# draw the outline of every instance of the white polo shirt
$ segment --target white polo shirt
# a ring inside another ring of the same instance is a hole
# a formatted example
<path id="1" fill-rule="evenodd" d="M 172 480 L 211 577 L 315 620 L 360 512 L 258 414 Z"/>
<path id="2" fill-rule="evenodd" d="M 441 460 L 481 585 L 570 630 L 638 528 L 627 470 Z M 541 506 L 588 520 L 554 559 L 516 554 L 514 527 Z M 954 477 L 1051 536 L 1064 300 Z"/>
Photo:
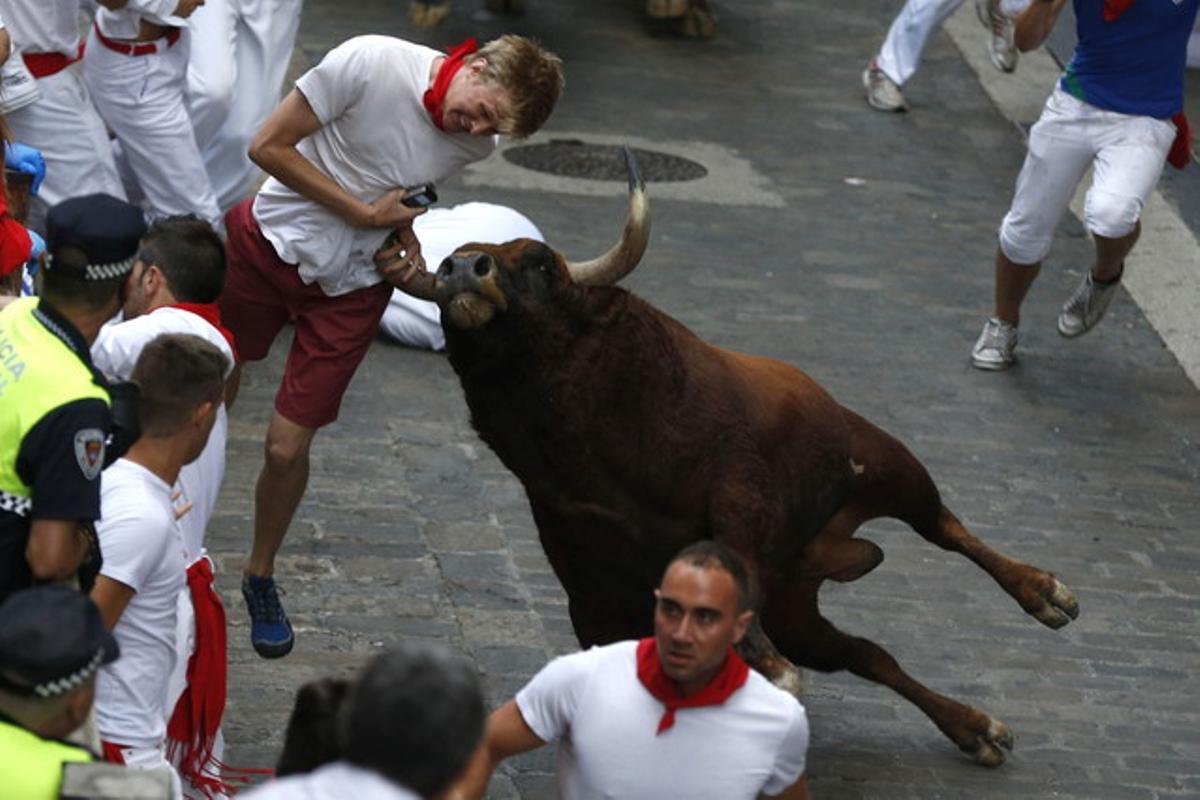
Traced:
<path id="1" fill-rule="evenodd" d="M 805 711 L 798 701 L 751 669 L 747 682 L 721 705 L 678 709 L 673 727 L 655 735 L 665 706 L 648 692 L 637 677 L 637 641 L 628 641 L 560 657 L 541 670 L 515 697 L 524 721 L 543 741 L 558 741 L 558 779 L 560 796 L 566 800 L 609 798 L 657 800 L 668 797 L 695 800 L 752 800 L 761 794 L 776 795 L 788 788 L 804 773 L 809 733 Z"/>
<path id="2" fill-rule="evenodd" d="M 99 670 L 96 691 L 96 724 L 103 740 L 135 748 L 157 748 L 165 740 L 167 713 L 167 683 L 176 660 L 176 621 L 178 598 L 186 583 L 183 545 L 170 497 L 171 487 L 144 467 L 122 457 L 101 474 L 101 519 L 95 523 L 103 558 L 102 575 L 132 588 L 135 593 L 112 631 L 120 647 L 120 658 Z"/>
<path id="3" fill-rule="evenodd" d="M 434 59 L 444 54 L 427 47 L 387 36 L 369 35 L 352 38 L 328 53 L 320 63 L 302 76 L 296 84 L 323 126 L 296 145 L 300 153 L 355 198 L 371 203 L 392 189 L 445 180 L 466 165 L 484 158 L 495 149 L 498 137 L 445 133 L 436 128 L 422 103 Z M 254 201 L 253 212 L 263 234 L 283 261 L 297 265 L 304 283 L 317 282 L 326 295 L 335 296 L 382 282 L 371 258 L 390 230 L 352 228 L 331 211 L 299 194 L 273 177 L 267 180 Z"/>

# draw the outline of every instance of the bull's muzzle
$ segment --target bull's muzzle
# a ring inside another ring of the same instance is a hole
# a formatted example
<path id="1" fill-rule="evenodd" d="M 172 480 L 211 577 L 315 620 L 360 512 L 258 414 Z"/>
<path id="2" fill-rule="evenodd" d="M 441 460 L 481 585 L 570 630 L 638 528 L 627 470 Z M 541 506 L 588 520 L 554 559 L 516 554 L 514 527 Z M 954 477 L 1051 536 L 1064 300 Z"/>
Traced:
<path id="1" fill-rule="evenodd" d="M 447 257 L 438 268 L 437 277 L 442 289 L 442 297 L 448 298 L 444 308 L 452 323 L 458 328 L 476 328 L 488 322 L 497 310 L 507 310 L 508 301 L 499 285 L 500 267 L 491 255 L 477 251 L 459 251 Z"/>

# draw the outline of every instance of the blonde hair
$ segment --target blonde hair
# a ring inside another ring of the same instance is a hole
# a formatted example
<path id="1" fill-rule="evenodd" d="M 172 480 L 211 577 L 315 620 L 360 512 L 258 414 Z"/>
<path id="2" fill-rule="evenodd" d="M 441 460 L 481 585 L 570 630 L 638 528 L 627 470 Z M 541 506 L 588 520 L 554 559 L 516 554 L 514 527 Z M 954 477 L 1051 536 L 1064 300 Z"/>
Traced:
<path id="1" fill-rule="evenodd" d="M 524 138 L 536 132 L 547 120 L 561 95 L 565 82 L 561 59 L 532 39 L 510 34 L 502 36 L 485 44 L 474 56 L 487 62 L 482 71 L 483 79 L 500 86 L 508 96 L 508 106 L 504 111 L 499 127 L 501 133 L 518 138 Z"/>

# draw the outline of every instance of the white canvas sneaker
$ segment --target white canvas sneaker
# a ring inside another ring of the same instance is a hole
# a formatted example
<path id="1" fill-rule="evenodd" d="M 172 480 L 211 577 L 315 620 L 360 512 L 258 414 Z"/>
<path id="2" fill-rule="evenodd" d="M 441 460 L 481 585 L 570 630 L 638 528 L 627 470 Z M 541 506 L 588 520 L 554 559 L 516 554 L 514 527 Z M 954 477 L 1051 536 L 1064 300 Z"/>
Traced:
<path id="1" fill-rule="evenodd" d="M 972 365 L 979 369 L 988 370 L 1003 370 L 1015 363 L 1015 350 L 1018 340 L 1017 327 L 994 317 L 987 320 L 979 337 L 972 350 L 971 357 Z"/>
<path id="2" fill-rule="evenodd" d="M 863 73 L 862 78 L 868 104 L 877 110 L 893 112 L 903 112 L 907 110 L 908 106 L 899 86 L 877 67 L 876 62 L 872 59 Z"/>
<path id="3" fill-rule="evenodd" d="M 1070 338 L 1084 334 L 1098 323 L 1106 312 L 1120 284 L 1120 276 L 1108 285 L 1096 284 L 1089 269 L 1080 284 L 1072 295 L 1063 306 L 1057 322 L 1057 329 L 1062 336 Z"/>

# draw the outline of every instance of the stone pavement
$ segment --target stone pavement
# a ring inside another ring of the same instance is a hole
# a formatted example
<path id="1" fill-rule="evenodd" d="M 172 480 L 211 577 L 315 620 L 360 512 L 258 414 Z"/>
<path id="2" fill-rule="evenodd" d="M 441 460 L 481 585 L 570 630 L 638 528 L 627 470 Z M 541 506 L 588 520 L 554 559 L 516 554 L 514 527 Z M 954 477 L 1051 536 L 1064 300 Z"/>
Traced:
<path id="1" fill-rule="evenodd" d="M 650 185 L 655 224 L 647 258 L 625 284 L 717 344 L 790 361 L 914 449 L 964 522 L 992 545 L 1056 573 L 1079 594 L 1081 618 L 1058 633 L 1034 623 L 975 566 L 935 549 L 896 523 L 871 523 L 862 531 L 888 553 L 883 566 L 855 584 L 828 586 L 823 607 L 837 625 L 885 645 L 916 678 L 1011 725 L 1017 746 L 1007 765 L 991 772 L 968 762 L 910 703 L 850 675 L 809 675 L 810 784 L 817 798 L 1200 798 L 1200 397 L 1138 309 L 1123 294 L 1097 331 L 1066 342 L 1054 332 L 1054 315 L 1087 264 L 1090 246 L 1078 221 L 1066 219 L 1027 306 L 1019 367 L 1001 375 L 971 369 L 967 355 L 991 301 L 994 236 L 1023 156 L 1021 135 L 994 108 L 946 35 L 935 37 L 921 72 L 906 89 L 914 111 L 896 116 L 872 112 L 861 101 L 860 72 L 899 5 L 898 0 L 760 2 L 717 0 L 718 36 L 707 44 L 678 40 L 646 27 L 639 3 L 530 1 L 530 14 L 514 20 L 493 20 L 468 0 L 434 33 L 412 30 L 399 0 L 308 1 L 295 66 L 304 69 L 335 43 L 360 32 L 390 33 L 438 45 L 511 31 L 539 37 L 566 59 L 569 90 L 547 131 L 609 142 L 629 139 L 665 153 L 698 153 L 735 166 L 705 185 Z M 336 422 L 316 440 L 311 485 L 280 559 L 278 572 L 298 635 L 296 650 L 282 661 L 260 661 L 250 649 L 237 578 L 250 536 L 254 479 L 284 350 L 282 341 L 267 362 L 248 369 L 232 418 L 228 477 L 211 540 L 230 614 L 229 764 L 271 766 L 297 685 L 318 675 L 352 673 L 372 652 L 405 638 L 447 641 L 477 662 L 494 703 L 507 698 L 550 656 L 575 649 L 562 593 L 542 556 L 521 488 L 471 431 L 456 379 L 443 357 L 379 343 L 368 356 Z M 576 258 L 599 253 L 618 232 L 622 187 L 540 177 L 510 182 L 499 158 L 440 189 L 446 204 L 476 198 L 515 206 L 534 218 L 553 244 Z M 552 798 L 553 754 L 545 750 L 506 765 L 491 786 L 493 798 Z"/>

